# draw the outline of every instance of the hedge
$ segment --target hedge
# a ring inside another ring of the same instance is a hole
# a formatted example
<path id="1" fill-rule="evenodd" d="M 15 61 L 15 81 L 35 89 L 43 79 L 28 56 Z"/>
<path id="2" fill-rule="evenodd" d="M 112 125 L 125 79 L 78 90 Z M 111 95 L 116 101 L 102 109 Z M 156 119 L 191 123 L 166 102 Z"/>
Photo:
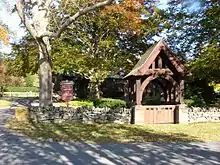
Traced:
<path id="1" fill-rule="evenodd" d="M 70 106 L 77 107 L 94 107 L 92 106 L 99 108 L 113 108 L 111 109 L 126 107 L 126 102 L 123 100 L 117 99 L 105 98 L 101 98 L 103 99 L 98 99 L 94 101 L 88 100 L 83 100 L 79 99 L 79 100 L 77 99 L 69 102 Z"/>
<path id="2" fill-rule="evenodd" d="M 39 88 L 35 87 L 19 87 L 7 86 L 9 87 L 5 87 L 4 91 L 7 92 L 39 92 Z"/>
<path id="3" fill-rule="evenodd" d="M 72 106 L 75 107 L 73 106 L 79 107 L 83 107 L 84 106 L 89 107 L 93 107 L 93 102 L 88 100 L 74 100 L 69 102 L 71 106 Z"/>
<path id="4" fill-rule="evenodd" d="M 106 107 L 111 108 L 121 108 L 126 106 L 126 102 L 124 100 L 116 99 L 107 98 L 103 98 L 101 99 L 96 99 L 98 100 L 94 101 L 94 105 L 95 107 L 104 108 Z"/>

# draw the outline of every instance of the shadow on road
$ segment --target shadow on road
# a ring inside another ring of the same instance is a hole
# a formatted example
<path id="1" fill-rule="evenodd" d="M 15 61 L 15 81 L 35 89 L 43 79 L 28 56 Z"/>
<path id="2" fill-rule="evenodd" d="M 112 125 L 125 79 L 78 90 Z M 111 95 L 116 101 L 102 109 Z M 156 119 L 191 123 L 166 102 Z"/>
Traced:
<path id="1" fill-rule="evenodd" d="M 1 136 L 0 145 L 0 164 L 8 164 L 12 165 L 19 164 L 29 164 L 33 165 L 46 164 L 56 165 L 67 164 L 69 165 L 74 164 L 78 165 L 97 164 L 108 164 L 110 165 L 115 164 L 122 165 L 126 164 L 131 165 L 156 164 L 160 165 L 165 164 L 211 164 L 215 165 L 219 164 L 220 160 L 220 153 L 217 148 L 220 143 L 210 143 L 206 144 L 196 143 L 158 143 L 136 144 L 107 144 L 99 145 L 95 144 L 77 143 L 72 144 L 51 142 L 44 143 L 31 140 L 18 135 L 14 135 L 8 132 L 6 136 Z"/>
<path id="2" fill-rule="evenodd" d="M 8 112 L 7 108 L 5 111 L 1 111 L 0 118 L 0 165 L 7 165 L 5 164 L 16 165 L 24 164 L 31 165 L 68 165 L 95 165 L 99 164 L 104 165 L 108 164 L 109 165 L 134 165 L 155 164 L 159 165 L 166 164 L 210 164 L 215 165 L 220 164 L 220 143 L 200 143 L 196 142 L 192 143 L 155 143 L 133 144 L 101 144 L 75 143 L 39 142 L 28 138 L 16 133 L 12 132 L 4 127 L 4 120 L 14 114 Z"/>

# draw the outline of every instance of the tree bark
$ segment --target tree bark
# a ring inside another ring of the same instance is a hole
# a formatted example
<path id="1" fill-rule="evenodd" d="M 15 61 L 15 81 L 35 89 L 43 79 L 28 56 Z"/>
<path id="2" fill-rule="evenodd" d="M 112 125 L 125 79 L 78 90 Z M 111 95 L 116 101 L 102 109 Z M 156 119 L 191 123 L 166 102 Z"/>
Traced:
<path id="1" fill-rule="evenodd" d="M 41 107 L 46 106 L 51 106 L 52 104 L 52 95 L 53 91 L 52 86 L 52 69 L 50 56 L 51 50 L 51 46 L 48 38 L 46 37 L 44 37 L 44 38 L 38 41 L 39 51 L 39 66 L 39 76 L 40 90 L 39 99 L 40 105 Z"/>
<path id="2" fill-rule="evenodd" d="M 95 85 L 95 95 L 97 99 L 100 99 L 100 95 L 99 84 L 97 82 Z"/>
<path id="3" fill-rule="evenodd" d="M 100 98 L 100 94 L 99 83 L 95 82 L 90 82 L 89 85 L 89 95 L 90 99 L 99 99 Z"/>

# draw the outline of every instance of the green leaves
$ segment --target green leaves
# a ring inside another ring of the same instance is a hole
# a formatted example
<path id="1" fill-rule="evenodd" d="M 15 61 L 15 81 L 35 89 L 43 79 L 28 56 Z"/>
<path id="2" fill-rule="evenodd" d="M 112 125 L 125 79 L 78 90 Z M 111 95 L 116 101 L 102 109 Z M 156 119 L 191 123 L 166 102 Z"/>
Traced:
<path id="1" fill-rule="evenodd" d="M 220 80 L 220 48 L 215 46 L 216 45 L 209 45 L 207 46 L 201 50 L 201 55 L 191 62 L 189 63 L 189 67 L 194 77 L 202 79 L 202 78 L 206 78 L 209 79 L 210 82 L 214 81 L 215 82 L 219 82 Z"/>

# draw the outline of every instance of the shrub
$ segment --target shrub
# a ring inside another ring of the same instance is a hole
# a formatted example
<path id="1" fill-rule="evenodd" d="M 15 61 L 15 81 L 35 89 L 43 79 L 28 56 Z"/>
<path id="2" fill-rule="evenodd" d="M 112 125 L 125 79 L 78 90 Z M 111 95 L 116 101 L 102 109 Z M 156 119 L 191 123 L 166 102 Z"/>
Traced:
<path id="1" fill-rule="evenodd" d="M 36 87 L 19 87 L 9 86 L 5 88 L 5 92 L 39 92 L 39 89 Z"/>
<path id="2" fill-rule="evenodd" d="M 31 87 L 39 87 L 38 77 L 35 73 L 35 75 L 27 74 L 25 78 L 25 80 L 26 86 Z"/>
<path id="3" fill-rule="evenodd" d="M 74 107 L 83 107 L 84 106 L 89 107 L 93 107 L 94 106 L 92 101 L 86 100 L 73 100 L 75 101 L 70 101 L 70 105 Z"/>
<path id="4" fill-rule="evenodd" d="M 126 106 L 126 102 L 123 100 L 117 99 L 105 98 L 101 98 L 103 99 L 98 99 L 94 101 L 86 100 L 74 100 L 69 102 L 70 106 L 75 107 L 92 107 L 94 106 L 100 108 L 107 108 L 105 107 L 112 108 L 119 108 L 124 107 Z M 64 103 L 60 103 L 60 105 L 65 105 Z"/>
<path id="5" fill-rule="evenodd" d="M 103 98 L 101 99 L 96 99 L 98 100 L 94 101 L 94 105 L 95 107 L 104 108 L 106 107 L 111 108 L 121 108 L 126 106 L 126 102 L 124 100 L 116 99 L 107 98 Z"/>
<path id="6" fill-rule="evenodd" d="M 28 121 L 29 119 L 28 109 L 24 107 L 18 107 L 20 108 L 16 108 L 15 111 L 15 117 L 17 121 L 23 121 L 21 122 L 25 121 Z"/>
<path id="7" fill-rule="evenodd" d="M 203 79 L 192 79 L 189 77 L 186 82 L 185 93 L 185 104 L 189 105 L 187 106 L 200 107 L 204 107 L 209 106 L 214 103 L 215 103 L 216 99 L 215 96 L 214 89 L 211 85 L 210 87 L 209 84 L 207 80 Z"/>
<path id="8" fill-rule="evenodd" d="M 3 86 L 25 86 L 25 79 L 24 81 L 23 77 L 19 77 L 11 76 L 3 74 L 0 74 L 1 78 L 0 79 L 0 85 Z"/>

